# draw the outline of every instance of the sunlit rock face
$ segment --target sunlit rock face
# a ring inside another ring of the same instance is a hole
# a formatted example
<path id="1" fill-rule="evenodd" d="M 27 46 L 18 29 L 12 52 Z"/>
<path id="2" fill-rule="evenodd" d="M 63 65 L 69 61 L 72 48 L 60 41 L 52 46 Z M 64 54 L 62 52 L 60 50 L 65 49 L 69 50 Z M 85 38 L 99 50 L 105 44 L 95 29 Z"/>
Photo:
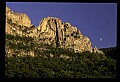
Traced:
<path id="1" fill-rule="evenodd" d="M 11 23 L 15 23 L 19 25 L 24 26 L 30 27 L 31 25 L 31 21 L 29 17 L 24 13 L 20 13 L 14 12 L 8 7 L 6 7 L 6 19 L 9 19 L 13 22 Z"/>
<path id="2" fill-rule="evenodd" d="M 47 17 L 43 18 L 40 22 L 40 23 L 38 27 L 39 32 L 43 33 L 44 34 L 46 35 L 42 36 L 41 34 L 42 39 L 43 37 L 46 38 L 50 39 L 50 37 L 52 41 L 50 42 L 54 42 L 58 43 L 54 45 L 58 45 L 58 47 L 63 48 L 68 48 L 73 49 L 76 51 L 74 52 L 79 52 L 88 51 L 92 52 L 92 48 L 91 43 L 88 37 L 87 36 L 83 36 L 79 29 L 77 29 L 74 25 L 73 27 L 70 23 L 66 22 L 62 22 L 59 18 L 51 17 Z M 49 41 L 48 42 L 49 44 Z"/>
<path id="3" fill-rule="evenodd" d="M 30 19 L 27 15 L 23 13 L 19 13 L 13 12 L 10 8 L 6 7 L 6 25 L 5 30 L 6 28 L 6 34 L 17 35 L 29 37 L 31 37 L 35 39 L 33 40 L 37 42 L 35 43 L 43 43 L 47 44 L 51 45 L 50 44 L 56 47 L 61 48 L 68 48 L 73 50 L 77 53 L 78 52 L 90 51 L 91 52 L 102 53 L 102 51 L 98 50 L 97 47 L 93 48 L 92 49 L 92 45 L 90 39 L 86 36 L 84 36 L 78 28 L 72 25 L 68 22 L 64 22 L 60 19 L 55 17 L 50 17 L 50 16 L 43 18 L 40 22 L 38 26 L 33 26 L 35 25 L 31 24 L 31 20 Z"/>
<path id="4" fill-rule="evenodd" d="M 105 54 L 101 51 L 95 46 L 93 49 L 93 52 L 101 54 Z"/>

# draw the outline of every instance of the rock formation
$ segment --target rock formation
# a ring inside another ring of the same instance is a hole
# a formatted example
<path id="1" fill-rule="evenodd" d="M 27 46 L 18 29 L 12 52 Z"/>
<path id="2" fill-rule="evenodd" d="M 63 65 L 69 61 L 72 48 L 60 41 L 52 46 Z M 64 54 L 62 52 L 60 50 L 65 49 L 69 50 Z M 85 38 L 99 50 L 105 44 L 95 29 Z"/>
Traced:
<path id="1" fill-rule="evenodd" d="M 92 48 L 91 43 L 88 37 L 87 36 L 83 36 L 79 29 L 77 29 L 74 25 L 73 27 L 70 23 L 66 22 L 62 22 L 59 18 L 51 17 L 45 17 L 47 18 L 43 18 L 38 27 L 39 33 L 44 33 L 40 35 L 40 38 L 46 38 L 45 42 L 49 43 L 49 44 L 53 42 L 54 42 L 53 45 L 54 43 L 57 47 L 64 48 L 68 48 L 73 49 L 76 51 L 74 52 L 79 52 L 88 51 L 92 52 Z"/>
<path id="2" fill-rule="evenodd" d="M 101 54 L 105 54 L 103 52 L 98 49 L 97 49 L 96 45 L 93 49 L 93 52 Z"/>
<path id="3" fill-rule="evenodd" d="M 22 26 L 30 27 L 31 25 L 31 21 L 29 17 L 25 14 L 23 13 L 19 13 L 13 12 L 10 8 L 6 7 L 6 19 L 8 19 L 12 20 L 12 23 L 15 23 Z"/>
<path id="4" fill-rule="evenodd" d="M 40 21 L 39 26 L 35 26 L 31 24 L 31 20 L 30 19 L 26 14 L 13 12 L 10 8 L 6 7 L 6 34 L 17 35 L 29 37 L 31 37 L 35 39 L 33 40 L 37 42 L 35 43 L 45 43 L 50 45 L 51 44 L 56 47 L 61 48 L 67 48 L 72 49 L 76 52 L 80 52 L 87 51 L 101 53 L 103 53 L 96 48 L 97 47 L 93 48 L 92 48 L 90 40 L 87 36 L 82 35 L 81 31 L 76 27 L 71 25 L 70 23 L 66 22 L 61 22 L 63 21 L 58 18 L 54 17 L 49 17 L 49 16 L 44 18 Z"/>

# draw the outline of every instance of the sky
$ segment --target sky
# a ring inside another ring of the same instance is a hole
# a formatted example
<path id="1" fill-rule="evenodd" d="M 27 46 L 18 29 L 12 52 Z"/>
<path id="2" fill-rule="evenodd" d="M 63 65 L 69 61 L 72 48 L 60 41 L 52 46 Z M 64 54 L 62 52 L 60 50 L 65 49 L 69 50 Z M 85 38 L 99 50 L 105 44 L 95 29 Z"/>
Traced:
<path id="1" fill-rule="evenodd" d="M 117 3 L 75 3 L 69 2 L 71 3 L 63 2 L 6 2 L 6 4 L 12 11 L 20 13 L 24 13 L 28 15 L 31 20 L 33 25 L 38 26 L 40 21 L 45 17 L 50 16 L 59 18 L 64 22 L 68 22 L 73 26 L 77 27 L 81 32 L 84 36 L 88 36 L 92 44 L 93 49 L 96 45 L 97 48 L 104 48 L 113 47 L 117 45 Z"/>

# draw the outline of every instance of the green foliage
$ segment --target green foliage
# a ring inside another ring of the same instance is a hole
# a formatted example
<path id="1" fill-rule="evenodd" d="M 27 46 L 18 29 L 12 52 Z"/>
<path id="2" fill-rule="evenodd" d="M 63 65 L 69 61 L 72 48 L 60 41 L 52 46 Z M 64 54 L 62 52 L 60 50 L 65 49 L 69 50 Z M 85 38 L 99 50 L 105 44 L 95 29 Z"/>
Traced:
<path id="1" fill-rule="evenodd" d="M 116 53 L 117 49 L 116 50 L 117 46 L 114 47 L 105 48 L 99 49 L 101 50 L 105 53 L 107 57 L 109 57 L 113 59 L 116 59 L 117 57 Z"/>
<path id="2" fill-rule="evenodd" d="M 33 41 L 33 38 L 30 37 L 25 37 L 25 36 L 22 37 L 17 35 L 15 36 L 14 35 L 10 35 L 8 34 L 6 35 L 6 40 L 8 41 L 6 42 L 6 46 L 9 46 L 10 48 L 15 50 L 17 49 L 17 50 L 20 50 L 23 49 L 23 50 L 31 50 L 35 47 L 34 44 L 32 41 Z M 19 42 L 17 42 L 18 40 Z M 17 43 L 16 42 L 17 42 Z"/>
<path id="3" fill-rule="evenodd" d="M 79 55 L 75 58 L 76 59 L 71 61 L 69 60 L 62 60 L 58 58 L 47 58 L 47 59 L 40 57 L 10 57 L 6 57 L 5 62 L 5 76 L 9 78 L 18 78 L 16 77 L 23 78 L 42 78 L 115 78 L 116 76 L 116 61 L 112 59 L 105 57 L 107 58 L 102 58 L 98 56 L 95 56 L 98 54 L 85 52 L 84 54 L 76 54 Z"/>
<path id="4" fill-rule="evenodd" d="M 33 38 L 27 37 L 23 37 L 10 35 L 6 35 L 6 39 L 9 41 L 6 41 L 6 45 L 8 46 L 12 49 L 17 50 L 15 49 L 19 50 L 23 49 L 24 50 L 33 51 L 38 56 L 34 57 L 30 57 L 30 56 L 25 57 L 21 57 L 17 56 L 7 57 L 5 55 L 5 76 L 8 78 L 115 78 L 116 76 L 116 60 L 114 59 L 108 58 L 107 56 L 100 54 L 87 52 L 79 53 L 73 53 L 75 52 L 71 49 L 68 49 L 56 48 L 51 45 L 45 44 L 38 44 L 33 42 Z M 70 59 L 64 60 L 65 59 L 61 59 L 58 57 L 62 54 L 66 55 L 70 57 Z M 38 55 L 43 55 L 49 56 L 48 57 L 49 58 L 45 58 Z M 51 54 L 55 56 L 52 59 L 49 55 Z M 10 41 L 20 41 L 20 42 L 16 44 L 16 43 Z M 39 48 L 44 48 L 48 50 L 39 50 Z"/>
<path id="5" fill-rule="evenodd" d="M 11 40 L 19 41 L 24 42 L 26 43 L 31 42 L 34 40 L 33 38 L 29 37 L 22 36 L 22 37 L 18 35 L 14 36 L 14 35 L 7 34 L 6 37 L 6 39 Z"/>

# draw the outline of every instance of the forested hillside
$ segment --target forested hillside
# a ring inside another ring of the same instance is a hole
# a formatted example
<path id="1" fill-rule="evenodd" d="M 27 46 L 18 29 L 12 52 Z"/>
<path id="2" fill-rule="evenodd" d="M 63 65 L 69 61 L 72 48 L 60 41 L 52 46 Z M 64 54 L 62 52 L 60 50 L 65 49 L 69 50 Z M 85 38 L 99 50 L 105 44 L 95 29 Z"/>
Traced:
<path id="1" fill-rule="evenodd" d="M 105 48 L 98 49 L 101 50 L 105 53 L 106 56 L 116 60 L 117 58 L 117 48 L 116 50 L 117 46 L 113 47 Z"/>
<path id="2" fill-rule="evenodd" d="M 116 60 L 114 59 L 109 58 L 106 56 L 102 54 L 92 53 L 85 51 L 87 52 L 80 53 L 76 53 L 72 50 L 52 47 L 52 45 L 44 44 L 34 44 L 36 43 L 32 42 L 32 38 L 20 37 L 21 36 L 6 35 L 6 46 L 9 45 L 9 48 L 14 50 L 14 52 L 12 52 L 16 55 L 10 56 L 12 57 L 5 56 L 5 76 L 8 78 L 47 78 L 115 78 L 116 76 Z M 36 57 L 29 56 L 17 56 L 16 54 L 19 54 L 18 50 L 22 50 L 20 49 L 25 50 L 32 51 L 35 53 Z M 71 58 L 61 57 L 59 56 L 62 54 L 63 54 L 70 57 Z M 48 50 L 37 49 L 37 47 L 42 48 L 42 47 L 47 49 Z M 15 44 L 14 40 L 18 40 L 15 42 L 20 42 Z M 50 55 L 51 53 L 53 56 L 52 58 Z M 17 44 L 19 45 L 16 45 Z"/>

